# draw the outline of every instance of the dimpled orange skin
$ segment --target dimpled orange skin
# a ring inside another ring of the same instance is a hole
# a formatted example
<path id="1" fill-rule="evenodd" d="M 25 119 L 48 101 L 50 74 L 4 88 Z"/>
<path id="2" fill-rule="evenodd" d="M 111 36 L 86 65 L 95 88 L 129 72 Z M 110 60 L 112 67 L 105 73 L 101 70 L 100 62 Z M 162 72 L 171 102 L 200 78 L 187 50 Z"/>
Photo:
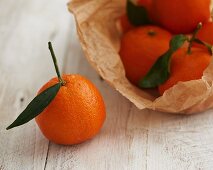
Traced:
<path id="1" fill-rule="evenodd" d="M 157 59 L 169 49 L 169 42 L 171 38 L 171 34 L 167 31 L 158 27 L 154 26 L 142 26 L 144 27 L 139 27 L 132 30 L 127 33 L 122 37 L 120 51 L 120 55 L 126 72 L 126 76 L 133 84 L 138 85 L 139 80 L 145 76 L 148 72 Z"/>
<path id="2" fill-rule="evenodd" d="M 205 42 L 211 45 L 213 45 L 213 22 L 209 22 L 202 25 L 204 26 L 199 31 L 197 35 L 197 38 L 200 39 L 200 40 Z M 194 43 L 194 46 L 206 49 L 207 51 L 207 48 L 203 45 L 199 45 L 201 44 Z"/>
<path id="3" fill-rule="evenodd" d="M 154 14 L 154 20 L 160 25 L 167 29 L 173 33 L 177 34 L 182 33 L 189 33 L 193 31 L 196 27 L 199 22 L 205 23 L 206 22 L 210 19 L 210 0 L 154 0 L 152 4 L 152 10 Z"/>
<path id="4" fill-rule="evenodd" d="M 181 48 L 173 54 L 171 62 L 171 73 L 170 77 L 164 84 L 160 85 L 158 89 L 160 94 L 163 95 L 163 94 L 166 90 L 170 88 L 176 84 L 181 81 L 182 82 L 199 79 L 201 79 L 202 76 L 204 71 L 208 66 L 210 64 L 211 56 L 207 51 L 200 48 L 193 48 L 191 49 L 192 53 L 191 54 L 187 54 L 187 48 Z"/>
<path id="5" fill-rule="evenodd" d="M 66 82 L 65 86 L 62 86 L 54 99 L 42 113 L 36 117 L 36 122 L 44 135 L 47 138 L 51 141 L 58 144 L 68 145 L 77 144 L 85 141 L 91 138 L 99 132 L 104 122 L 106 114 L 105 111 L 105 106 L 102 97 L 100 93 L 97 89 L 90 81 L 79 75 L 64 75 L 62 79 Z M 58 83 L 58 78 L 53 78 L 40 89 L 39 93 L 51 86 Z"/>

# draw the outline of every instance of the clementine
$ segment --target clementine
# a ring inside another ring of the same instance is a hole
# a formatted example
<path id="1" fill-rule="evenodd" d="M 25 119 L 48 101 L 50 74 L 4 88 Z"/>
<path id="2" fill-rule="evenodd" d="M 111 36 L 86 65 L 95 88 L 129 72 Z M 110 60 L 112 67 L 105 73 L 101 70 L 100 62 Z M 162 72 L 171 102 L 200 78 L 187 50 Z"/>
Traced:
<path id="1" fill-rule="evenodd" d="M 188 48 L 181 48 L 174 53 L 172 57 L 171 64 L 171 74 L 169 79 L 163 84 L 159 86 L 159 92 L 162 96 L 165 91 L 181 81 L 182 82 L 199 79 L 203 76 L 203 72 L 207 67 L 210 64 L 211 56 L 207 51 L 200 48 L 197 48 L 193 47 L 190 54 L 187 53 Z"/>
<path id="2" fill-rule="evenodd" d="M 60 144 L 68 145 L 69 144 L 77 144 L 91 138 L 98 133 L 103 124 L 105 117 L 105 108 L 103 100 L 100 93 L 94 85 L 90 81 L 83 77 L 79 75 L 65 75 L 61 78 L 65 81 L 65 85 L 61 87 L 55 98 L 53 100 L 45 109 L 43 112 L 36 117 L 36 121 L 38 125 L 45 137 L 54 142 Z M 57 83 L 58 83 L 58 78 L 53 78 L 40 89 L 39 93 L 40 93 L 49 87 Z"/>
<path id="3" fill-rule="evenodd" d="M 171 38 L 171 34 L 167 31 L 156 26 L 142 26 L 144 27 L 140 27 L 133 29 L 125 34 L 122 38 L 121 42 L 120 53 L 121 59 L 123 63 L 126 73 L 127 78 L 134 84 L 137 85 L 140 79 L 144 77 L 148 72 L 157 59 L 169 49 L 169 42 Z"/>
<path id="4" fill-rule="evenodd" d="M 181 33 L 189 33 L 193 31 L 196 27 L 199 22 L 205 23 L 206 22 L 210 19 L 210 0 L 159 0 L 154 0 L 152 4 L 152 10 L 154 14 L 154 18 L 153 19 L 159 24 L 165 28 L 176 34 Z"/>
<path id="5" fill-rule="evenodd" d="M 88 80 L 82 76 L 78 75 L 65 75 L 61 76 L 57 63 L 57 60 L 51 42 L 48 42 L 48 46 L 50 51 L 57 75 L 57 78 L 53 78 L 42 87 L 39 91 L 37 96 L 30 102 L 26 108 L 17 118 L 13 123 L 6 128 L 8 130 L 22 125 L 26 123 L 35 118 L 36 122 L 41 130 L 45 137 L 54 142 L 60 144 L 68 145 L 81 143 L 91 138 L 98 133 L 104 122 L 106 113 L 105 112 L 105 106 L 102 97 L 100 93 L 94 85 Z"/>

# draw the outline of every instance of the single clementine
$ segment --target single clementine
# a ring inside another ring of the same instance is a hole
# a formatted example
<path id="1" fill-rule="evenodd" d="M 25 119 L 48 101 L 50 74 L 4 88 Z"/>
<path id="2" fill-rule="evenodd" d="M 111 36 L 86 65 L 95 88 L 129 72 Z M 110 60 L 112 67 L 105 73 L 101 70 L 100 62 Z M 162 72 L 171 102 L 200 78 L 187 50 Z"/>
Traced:
<path id="1" fill-rule="evenodd" d="M 152 10 L 154 14 L 154 20 L 159 24 L 170 31 L 176 34 L 181 33 L 189 33 L 193 31 L 196 27 L 199 22 L 205 23 L 206 22 L 210 19 L 210 0 L 158 0 L 154 0 L 152 4 Z"/>
<path id="2" fill-rule="evenodd" d="M 31 101 L 23 112 L 17 117 L 15 121 L 6 128 L 8 130 L 22 125 L 26 123 L 35 118 L 36 122 L 44 135 L 48 139 L 53 142 L 60 144 L 68 145 L 77 144 L 85 141 L 91 138 L 98 133 L 102 126 L 105 119 L 105 106 L 101 95 L 97 88 L 88 80 L 82 76 L 78 75 L 65 75 L 61 76 L 54 51 L 51 42 L 48 42 L 48 46 L 50 51 L 57 75 L 57 78 L 53 78 L 42 87 L 39 91 L 37 96 Z"/>
<path id="3" fill-rule="evenodd" d="M 56 96 L 53 100 L 45 109 L 41 114 L 36 117 L 36 121 L 38 125 L 45 137 L 54 142 L 60 144 L 68 145 L 69 144 L 77 144 L 91 138 L 98 133 L 102 126 L 105 119 L 105 106 L 102 97 L 100 93 L 97 89 L 90 81 L 83 77 L 79 75 L 65 75 L 61 78 L 66 82 L 64 86 L 62 86 Z M 39 92 L 40 93 L 49 87 L 57 83 L 58 83 L 58 78 L 53 78 L 40 89 Z"/>
<path id="4" fill-rule="evenodd" d="M 197 35 L 197 38 L 200 39 L 200 40 L 205 42 L 211 45 L 213 45 L 213 22 L 209 22 L 204 24 L 203 25 L 201 29 L 200 29 Z M 194 46 L 203 48 L 208 49 L 203 45 L 199 45 L 201 44 L 194 43 Z"/>
<path id="5" fill-rule="evenodd" d="M 169 79 L 163 84 L 159 86 L 159 92 L 162 96 L 165 91 L 173 86 L 179 82 L 183 82 L 192 80 L 201 79 L 202 76 L 204 71 L 210 63 L 211 57 L 211 56 L 207 51 L 200 48 L 197 48 L 193 47 L 190 54 L 187 53 L 188 48 L 181 48 L 174 53 L 172 57 L 171 64 L 171 74 Z"/>
<path id="6" fill-rule="evenodd" d="M 142 26 L 144 27 L 139 27 L 132 30 L 128 32 L 122 37 L 120 51 L 120 55 L 126 72 L 126 76 L 133 84 L 138 85 L 139 80 L 143 78 L 148 72 L 153 65 L 160 56 L 166 52 L 169 48 L 169 42 L 172 36 L 169 32 L 156 26 Z"/>

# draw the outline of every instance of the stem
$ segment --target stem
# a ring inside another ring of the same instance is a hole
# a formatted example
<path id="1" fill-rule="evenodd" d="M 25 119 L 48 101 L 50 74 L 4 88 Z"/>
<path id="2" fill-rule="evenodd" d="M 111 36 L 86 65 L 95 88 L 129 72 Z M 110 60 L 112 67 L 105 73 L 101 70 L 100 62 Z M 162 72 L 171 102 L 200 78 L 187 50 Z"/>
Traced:
<path id="1" fill-rule="evenodd" d="M 52 44 L 51 42 L 48 42 L 48 45 L 52 58 L 55 68 L 58 78 L 59 82 L 64 86 L 66 82 L 63 80 L 60 74 L 60 72 L 58 66 L 56 57 L 53 49 Z"/>
<path id="2" fill-rule="evenodd" d="M 156 34 L 157 33 L 153 30 L 149 30 L 151 31 L 148 31 L 148 35 L 151 36 L 155 36 Z"/>
<path id="3" fill-rule="evenodd" d="M 200 40 L 200 39 L 195 38 L 195 40 L 194 41 L 199 44 L 204 45 L 208 50 L 211 55 L 212 55 L 212 48 L 213 46 L 205 42 Z"/>
<path id="4" fill-rule="evenodd" d="M 189 44 L 187 53 L 190 54 L 191 54 L 192 43 L 194 42 L 199 31 L 202 27 L 202 23 L 200 22 L 197 26 L 197 27 L 193 34 L 191 39 L 189 40 Z"/>

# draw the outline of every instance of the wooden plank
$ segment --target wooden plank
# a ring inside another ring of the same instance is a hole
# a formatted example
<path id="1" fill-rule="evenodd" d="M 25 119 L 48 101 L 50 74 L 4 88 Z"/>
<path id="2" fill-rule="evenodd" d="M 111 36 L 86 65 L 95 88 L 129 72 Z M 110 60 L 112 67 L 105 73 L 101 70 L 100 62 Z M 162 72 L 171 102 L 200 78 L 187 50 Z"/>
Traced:
<path id="1" fill-rule="evenodd" d="M 33 121 L 26 125 L 9 131 L 4 130 L 17 116 L 26 106 L 35 95 L 38 89 L 47 81 L 51 78 L 56 75 L 53 66 L 47 46 L 47 43 L 50 39 L 54 44 L 55 50 L 58 56 L 59 64 L 62 67 L 63 58 L 66 52 L 67 37 L 67 33 L 71 24 L 70 15 L 66 8 L 66 0 L 57 1 L 57 0 L 48 1 L 38 0 L 34 1 L 22 0 L 19 1 L 7 0 L 8 1 L 0 0 L 0 22 L 1 20 L 0 29 L 1 36 L 0 47 L 0 70 L 1 74 L 0 85 L 0 118 L 1 122 L 0 127 L 0 169 L 19 169 L 23 170 L 36 169 L 44 169 L 49 142 L 43 137 Z"/>
<path id="2" fill-rule="evenodd" d="M 213 118 L 213 114 L 212 110 L 200 114 L 189 116 L 167 115 L 169 114 L 152 113 L 152 116 L 150 118 L 150 122 L 153 122 L 150 124 L 149 139 L 149 169 L 182 169 L 186 170 L 207 169 L 213 169 L 213 146 L 212 142 L 213 138 L 213 127 L 212 123 Z"/>

